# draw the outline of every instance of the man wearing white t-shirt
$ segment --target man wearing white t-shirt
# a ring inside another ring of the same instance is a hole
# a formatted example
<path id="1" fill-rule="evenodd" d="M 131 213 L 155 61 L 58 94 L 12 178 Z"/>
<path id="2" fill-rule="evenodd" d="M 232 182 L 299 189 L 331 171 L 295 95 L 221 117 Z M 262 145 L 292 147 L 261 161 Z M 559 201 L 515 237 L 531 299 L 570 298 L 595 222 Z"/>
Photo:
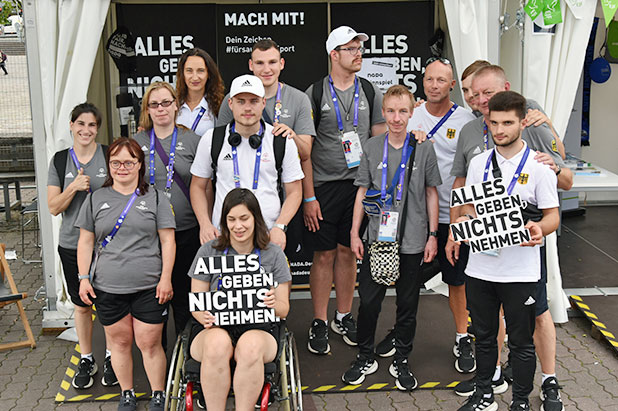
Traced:
<path id="1" fill-rule="evenodd" d="M 251 188 L 259 201 L 263 216 L 270 232 L 270 240 L 285 249 L 287 225 L 298 209 L 302 198 L 302 181 L 303 175 L 296 145 L 292 139 L 287 140 L 282 163 L 280 180 L 285 191 L 285 201 L 281 204 L 278 191 L 279 179 L 273 143 L 273 127 L 260 120 L 265 106 L 264 86 L 258 77 L 250 75 L 242 75 L 233 80 L 228 102 L 235 120 L 225 127 L 225 134 L 216 164 L 212 164 L 211 151 L 213 144 L 213 136 L 217 128 L 208 131 L 201 139 L 191 171 L 193 175 L 190 191 L 192 205 L 200 226 L 200 239 L 203 244 L 219 236 L 220 219 L 223 200 L 228 192 L 236 187 Z M 214 192 L 212 181 L 216 171 L 216 183 Z"/>
<path id="2" fill-rule="evenodd" d="M 467 267 L 466 294 L 468 307 L 475 327 L 477 371 L 476 390 L 459 411 L 492 411 L 498 408 L 491 385 L 498 353 L 497 336 L 500 304 L 504 308 L 509 338 L 508 342 L 512 355 L 513 379 L 513 399 L 510 410 L 530 410 L 528 397 L 533 388 L 533 380 L 536 364 L 533 336 L 535 324 L 536 284 L 540 277 L 540 254 L 539 247 L 544 237 L 554 231 L 559 223 L 557 184 L 556 174 L 547 166 L 534 160 L 534 154 L 520 137 L 525 125 L 526 101 L 524 97 L 511 91 L 497 93 L 489 102 L 489 125 L 496 148 L 478 155 L 471 160 L 466 179 L 466 186 L 494 179 L 490 156 L 495 156 L 508 195 L 518 194 L 527 204 L 535 205 L 542 212 L 542 216 L 538 222 L 528 221 L 525 226 L 530 232 L 531 240 L 518 246 L 504 248 L 495 253 L 484 253 L 470 254 Z M 474 216 L 474 206 L 466 204 L 459 222 Z"/>

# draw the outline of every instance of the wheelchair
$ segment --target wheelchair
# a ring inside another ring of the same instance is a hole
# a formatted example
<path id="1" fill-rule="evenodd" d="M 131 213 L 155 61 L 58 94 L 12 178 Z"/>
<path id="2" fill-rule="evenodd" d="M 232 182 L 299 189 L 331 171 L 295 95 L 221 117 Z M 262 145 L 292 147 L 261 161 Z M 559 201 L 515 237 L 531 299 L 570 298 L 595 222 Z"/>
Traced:
<path id="1" fill-rule="evenodd" d="M 283 319 L 280 324 L 279 342 L 278 352 L 273 362 L 264 364 L 264 384 L 256 408 L 266 411 L 271 403 L 280 401 L 283 411 L 303 411 L 302 388 L 300 374 L 299 359 L 296 344 L 293 334 L 285 325 Z M 172 355 L 167 378 L 165 396 L 165 411 L 194 411 L 194 397 L 200 384 L 200 363 L 190 357 L 190 340 L 191 320 L 186 328 L 176 341 Z"/>

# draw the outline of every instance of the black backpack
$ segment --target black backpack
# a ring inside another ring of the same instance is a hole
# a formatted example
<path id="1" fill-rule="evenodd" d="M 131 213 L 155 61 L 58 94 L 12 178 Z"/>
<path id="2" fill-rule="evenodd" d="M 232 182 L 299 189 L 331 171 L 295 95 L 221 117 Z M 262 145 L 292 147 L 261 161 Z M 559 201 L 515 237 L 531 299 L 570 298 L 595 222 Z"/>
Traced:
<path id="1" fill-rule="evenodd" d="M 314 82 L 312 90 L 312 101 L 314 108 L 313 116 L 316 133 L 321 119 L 321 104 L 323 93 L 323 83 L 325 80 L 324 78 Z M 373 104 L 375 96 L 375 91 L 371 82 L 361 77 L 358 77 L 360 81 L 363 91 L 368 101 L 370 110 L 370 124 L 373 117 Z"/>
<path id="2" fill-rule="evenodd" d="M 62 191 L 64 189 L 65 173 L 68 156 L 69 148 L 68 148 L 55 153 L 53 163 L 60 181 L 60 186 Z M 108 147 L 107 145 L 101 145 L 101 147 L 105 156 L 107 155 Z"/>
<path id="3" fill-rule="evenodd" d="M 279 196 L 282 204 L 284 199 L 284 192 L 281 180 L 283 157 L 284 159 L 287 137 L 273 136 L 273 147 L 275 158 L 275 163 L 278 179 L 278 184 L 277 184 Z M 212 180 L 214 189 L 216 183 L 217 161 L 221 152 L 226 132 L 227 125 L 222 125 L 214 128 L 211 149 L 211 164 L 213 171 L 213 176 Z"/>

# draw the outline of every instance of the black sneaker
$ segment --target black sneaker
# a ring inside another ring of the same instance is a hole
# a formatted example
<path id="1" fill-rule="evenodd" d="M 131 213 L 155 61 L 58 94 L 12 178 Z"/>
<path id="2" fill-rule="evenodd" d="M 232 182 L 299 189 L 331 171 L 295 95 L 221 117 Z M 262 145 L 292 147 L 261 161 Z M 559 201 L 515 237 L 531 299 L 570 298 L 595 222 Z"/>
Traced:
<path id="1" fill-rule="evenodd" d="M 357 346 L 357 332 L 356 323 L 351 313 L 347 313 L 340 321 L 335 318 L 331 323 L 331 329 L 336 333 L 343 336 L 343 339 L 345 343 L 351 346 Z"/>
<path id="2" fill-rule="evenodd" d="M 390 357 L 394 355 L 396 351 L 395 346 L 395 330 L 391 329 L 383 340 L 376 346 L 375 351 L 376 354 L 382 357 Z"/>
<path id="3" fill-rule="evenodd" d="M 77 389 L 85 389 L 89 388 L 93 385 L 94 381 L 93 377 L 99 369 L 94 361 L 87 358 L 82 358 L 79 363 L 77 372 L 74 377 L 72 382 L 72 386 Z"/>
<path id="4" fill-rule="evenodd" d="M 316 354 L 324 355 L 330 352 L 330 346 L 328 342 L 328 328 L 325 322 L 318 319 L 314 319 L 310 328 L 309 333 L 308 350 L 313 353 Z"/>
<path id="5" fill-rule="evenodd" d="M 502 371 L 502 374 L 504 378 L 507 383 L 512 383 L 513 381 L 513 374 L 512 367 L 509 360 L 508 359 Z"/>
<path id="6" fill-rule="evenodd" d="M 406 391 L 411 391 L 418 387 L 418 383 L 412 372 L 409 370 L 408 365 L 407 359 L 395 359 L 389 368 L 389 372 L 396 380 L 396 385 L 399 390 Z"/>
<path id="7" fill-rule="evenodd" d="M 541 401 L 542 399 L 541 411 L 563 411 L 564 409 L 559 390 L 562 388 L 555 377 L 548 377 L 542 385 L 540 395 Z"/>
<path id="8" fill-rule="evenodd" d="M 108 387 L 116 385 L 119 383 L 117 378 L 114 372 L 111 361 L 111 356 L 105 357 L 104 365 L 103 376 L 101 381 L 102 385 Z"/>
<path id="9" fill-rule="evenodd" d="M 476 364 L 474 355 L 471 343 L 471 336 L 467 336 L 460 339 L 458 343 L 456 342 L 453 348 L 453 353 L 456 357 L 455 366 L 456 370 L 461 373 L 470 373 L 476 371 Z"/>
<path id="10" fill-rule="evenodd" d="M 473 395 L 469 397 L 468 401 L 464 405 L 457 410 L 460 411 L 494 411 L 498 409 L 498 404 L 494 400 L 493 394 L 488 398 L 484 398 L 482 393 L 476 391 Z"/>
<path id="11" fill-rule="evenodd" d="M 461 381 L 454 389 L 455 393 L 460 396 L 466 397 L 470 396 L 475 392 L 476 388 L 476 377 L 465 381 Z M 491 386 L 494 394 L 502 394 L 508 390 L 508 385 L 501 374 L 501 377 L 496 381 L 492 381 Z"/>
<path id="12" fill-rule="evenodd" d="M 515 400 L 511 402 L 510 407 L 510 411 L 530 411 L 530 405 L 528 400 Z"/>
<path id="13" fill-rule="evenodd" d="M 164 391 L 154 391 L 149 404 L 148 409 L 150 411 L 164 411 L 165 400 L 165 396 L 163 392 Z"/>
<path id="14" fill-rule="evenodd" d="M 133 391 L 129 390 L 124 390 L 121 395 L 118 407 L 118 411 L 135 411 L 137 408 L 137 403 L 135 395 Z"/>
<path id="15" fill-rule="evenodd" d="M 350 385 L 356 385 L 361 384 L 365 380 L 365 376 L 372 374 L 377 371 L 378 367 L 378 363 L 373 359 L 365 358 L 358 355 L 356 359 L 353 363 L 350 369 L 345 372 L 342 376 L 342 381 Z"/>

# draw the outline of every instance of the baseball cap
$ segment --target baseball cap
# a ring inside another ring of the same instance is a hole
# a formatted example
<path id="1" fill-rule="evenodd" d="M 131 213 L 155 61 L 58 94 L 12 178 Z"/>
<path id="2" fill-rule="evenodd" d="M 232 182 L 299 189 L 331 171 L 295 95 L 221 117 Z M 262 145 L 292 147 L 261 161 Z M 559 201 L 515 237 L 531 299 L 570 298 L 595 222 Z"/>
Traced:
<path id="1" fill-rule="evenodd" d="M 265 92 L 264 87 L 262 82 L 257 76 L 251 75 L 245 74 L 247 75 L 242 75 L 234 79 L 232 82 L 230 90 L 230 98 L 231 98 L 238 94 L 243 93 L 250 93 L 262 98 L 265 96 Z"/>
<path id="2" fill-rule="evenodd" d="M 328 54 L 337 47 L 345 44 L 357 37 L 361 41 L 367 41 L 369 38 L 367 34 L 363 33 L 357 33 L 355 30 L 348 26 L 341 26 L 331 31 L 331 32 L 326 42 L 326 49 Z"/>

